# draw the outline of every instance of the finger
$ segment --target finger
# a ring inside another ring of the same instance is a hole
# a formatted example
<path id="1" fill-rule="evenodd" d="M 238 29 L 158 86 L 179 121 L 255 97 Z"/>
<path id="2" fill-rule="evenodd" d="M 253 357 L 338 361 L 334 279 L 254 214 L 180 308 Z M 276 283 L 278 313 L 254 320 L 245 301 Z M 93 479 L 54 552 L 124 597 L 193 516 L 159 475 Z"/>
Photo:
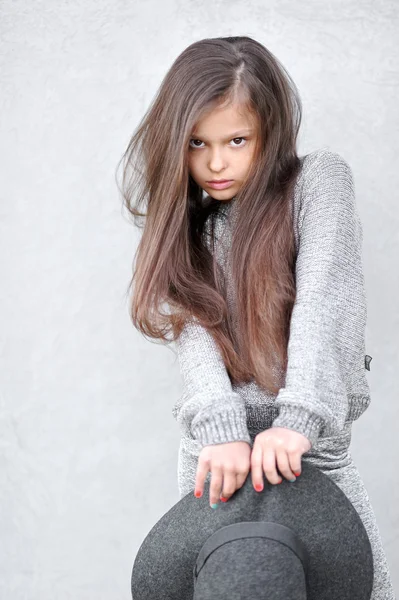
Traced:
<path id="1" fill-rule="evenodd" d="M 244 471 L 246 472 L 241 472 L 236 475 L 236 491 L 241 488 L 244 484 L 248 476 L 249 472 L 249 468 Z M 263 483 L 263 475 L 262 477 L 262 485 Z"/>
<path id="2" fill-rule="evenodd" d="M 276 453 L 273 447 L 267 446 L 263 451 L 263 469 L 267 479 L 270 483 L 274 484 L 278 484 L 282 482 L 282 480 L 277 471 L 276 462 Z"/>
<path id="3" fill-rule="evenodd" d="M 225 491 L 226 487 L 226 479 L 224 475 L 223 492 L 221 498 L 222 501 L 230 499 L 233 494 L 243 486 L 248 476 L 250 468 L 248 467 L 242 470 L 236 471 L 233 480 L 233 491 L 234 492 L 230 493 L 230 487 L 229 490 L 229 495 L 227 496 Z"/>
<path id="4" fill-rule="evenodd" d="M 302 467 L 302 451 L 290 451 L 292 452 L 287 452 L 287 454 L 291 470 L 297 478 L 301 473 Z"/>
<path id="5" fill-rule="evenodd" d="M 276 451 L 276 458 L 278 469 L 282 476 L 284 476 L 287 480 L 291 481 L 295 481 L 296 477 L 292 470 L 290 466 L 290 462 L 289 457 L 287 451 L 283 448 L 277 448 Z"/>
<path id="6" fill-rule="evenodd" d="M 226 468 L 225 466 L 223 474 L 223 482 L 222 491 L 220 499 L 223 501 L 227 501 L 233 495 L 237 488 L 237 481 L 235 469 L 231 468 Z"/>
<path id="7" fill-rule="evenodd" d="M 236 473 L 236 477 L 235 480 L 236 480 L 235 491 L 234 493 L 241 488 L 244 484 L 248 476 L 249 472 L 249 466 L 245 471 Z"/>
<path id="8" fill-rule="evenodd" d="M 210 501 L 211 506 L 219 503 L 223 482 L 223 474 L 222 467 L 218 465 L 211 464 L 211 480 L 209 493 Z"/>
<path id="9" fill-rule="evenodd" d="M 256 491 L 260 491 L 264 488 L 263 475 L 263 466 L 262 462 L 263 456 L 263 450 L 261 444 L 254 444 L 251 455 L 251 477 L 253 486 Z"/>
<path id="10" fill-rule="evenodd" d="M 195 488 L 194 495 L 197 497 L 202 497 L 204 489 L 204 485 L 207 475 L 209 471 L 209 460 L 206 460 L 200 457 L 198 463 L 195 481 Z"/>

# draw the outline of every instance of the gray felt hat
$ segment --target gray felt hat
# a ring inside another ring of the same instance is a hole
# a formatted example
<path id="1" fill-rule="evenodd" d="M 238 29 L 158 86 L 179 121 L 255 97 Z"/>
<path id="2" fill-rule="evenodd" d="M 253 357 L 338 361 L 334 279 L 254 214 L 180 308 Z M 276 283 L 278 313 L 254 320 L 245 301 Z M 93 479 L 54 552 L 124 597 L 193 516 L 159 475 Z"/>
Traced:
<path id="1" fill-rule="evenodd" d="M 212 510 L 209 505 L 209 482 L 205 483 L 203 496 L 197 500 L 191 492 L 177 502 L 152 528 L 142 543 L 134 561 L 131 582 L 132 600 L 346 600 L 370 600 L 374 575 L 371 545 L 362 521 L 352 504 L 337 485 L 326 475 L 312 464 L 303 461 L 301 475 L 293 484 L 284 479 L 280 485 L 271 485 L 264 476 L 264 490 L 259 493 L 254 490 L 250 475 L 229 501 Z"/>

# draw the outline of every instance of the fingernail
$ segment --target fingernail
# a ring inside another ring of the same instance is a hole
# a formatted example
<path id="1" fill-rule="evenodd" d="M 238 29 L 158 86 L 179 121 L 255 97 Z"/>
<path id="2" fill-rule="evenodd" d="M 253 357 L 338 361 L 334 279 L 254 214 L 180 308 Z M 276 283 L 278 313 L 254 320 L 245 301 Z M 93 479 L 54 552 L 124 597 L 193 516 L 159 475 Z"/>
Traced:
<path id="1" fill-rule="evenodd" d="M 228 500 L 228 498 L 220 497 L 220 500 L 223 502 L 227 502 Z"/>
<path id="2" fill-rule="evenodd" d="M 298 472 L 294 472 L 294 475 L 297 477 L 299 477 L 301 473 L 300 471 Z"/>
<path id="3" fill-rule="evenodd" d="M 195 491 L 194 493 L 195 497 L 200 498 L 202 496 L 202 492 L 200 491 Z"/>
<path id="4" fill-rule="evenodd" d="M 291 482 L 295 482 L 296 480 L 296 478 L 289 480 Z"/>
<path id="5" fill-rule="evenodd" d="M 255 487 L 255 490 L 259 492 L 263 490 L 263 485 L 259 484 L 257 484 L 253 487 Z"/>
<path id="6" fill-rule="evenodd" d="M 281 484 L 283 480 L 281 478 L 281 480 L 277 482 L 277 484 Z"/>
<path id="7" fill-rule="evenodd" d="M 211 507 L 214 509 L 216 509 L 218 506 L 217 502 L 216 504 L 212 504 Z"/>

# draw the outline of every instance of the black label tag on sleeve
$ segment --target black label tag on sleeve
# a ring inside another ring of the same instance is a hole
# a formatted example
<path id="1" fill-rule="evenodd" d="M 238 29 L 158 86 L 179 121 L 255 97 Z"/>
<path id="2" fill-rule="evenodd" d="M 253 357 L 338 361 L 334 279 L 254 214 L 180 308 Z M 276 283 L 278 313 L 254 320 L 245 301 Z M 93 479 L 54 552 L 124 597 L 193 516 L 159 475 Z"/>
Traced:
<path id="1" fill-rule="evenodd" d="M 370 363 L 372 359 L 372 357 L 368 355 L 365 355 L 365 367 L 369 372 L 370 370 Z"/>

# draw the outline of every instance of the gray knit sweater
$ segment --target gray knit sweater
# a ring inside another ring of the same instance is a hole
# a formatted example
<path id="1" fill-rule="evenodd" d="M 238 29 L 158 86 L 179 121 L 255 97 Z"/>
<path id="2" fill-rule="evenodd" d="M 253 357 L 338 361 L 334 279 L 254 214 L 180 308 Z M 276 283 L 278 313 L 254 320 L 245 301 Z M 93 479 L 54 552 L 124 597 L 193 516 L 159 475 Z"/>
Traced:
<path id="1" fill-rule="evenodd" d="M 338 153 L 322 148 L 301 158 L 302 167 L 296 182 L 293 206 L 296 249 L 296 298 L 291 318 L 287 368 L 284 386 L 275 394 L 267 393 L 254 382 L 232 385 L 219 350 L 211 334 L 194 319 L 187 323 L 176 343 L 177 352 L 183 383 L 183 394 L 173 406 L 172 414 L 179 424 L 182 435 L 195 440 L 202 446 L 235 441 L 246 441 L 252 445 L 251 436 L 269 427 L 285 427 L 302 433 L 315 445 L 318 439 L 340 433 L 347 421 L 357 420 L 370 404 L 370 393 L 366 375 L 366 366 L 370 357 L 365 356 L 365 332 L 367 312 L 362 261 L 362 227 L 356 205 L 352 170 Z M 217 259 L 226 275 L 226 255 L 231 241 L 230 230 L 235 214 L 235 198 L 223 206 L 216 225 L 216 245 Z M 228 284 L 228 304 L 235 300 Z"/>

